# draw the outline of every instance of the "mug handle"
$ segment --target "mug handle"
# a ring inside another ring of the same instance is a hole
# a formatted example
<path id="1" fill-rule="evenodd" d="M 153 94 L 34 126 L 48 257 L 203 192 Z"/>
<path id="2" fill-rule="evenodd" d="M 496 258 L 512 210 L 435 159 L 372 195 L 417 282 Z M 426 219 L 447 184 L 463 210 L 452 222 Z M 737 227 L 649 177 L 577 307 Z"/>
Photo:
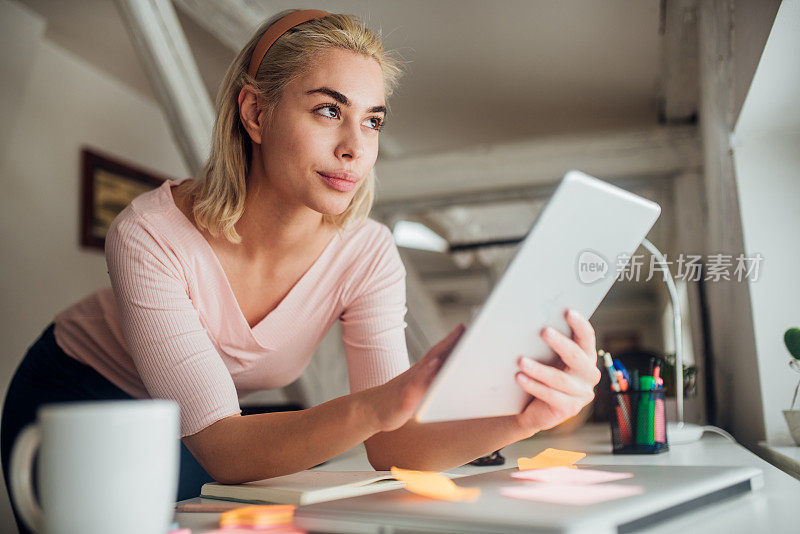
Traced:
<path id="1" fill-rule="evenodd" d="M 33 490 L 32 471 L 34 456 L 41 443 L 41 433 L 37 424 L 31 424 L 19 435 L 12 450 L 10 466 L 10 482 L 11 496 L 18 513 L 28 528 L 37 533 L 42 532 L 43 522 L 43 514 L 42 509 L 35 497 Z"/>

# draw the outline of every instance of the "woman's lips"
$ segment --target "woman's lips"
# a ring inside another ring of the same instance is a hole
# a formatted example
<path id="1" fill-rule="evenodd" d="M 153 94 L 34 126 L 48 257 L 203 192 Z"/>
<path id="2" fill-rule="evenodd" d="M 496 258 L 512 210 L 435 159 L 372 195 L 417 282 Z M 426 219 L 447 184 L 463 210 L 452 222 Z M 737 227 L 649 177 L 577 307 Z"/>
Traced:
<path id="1" fill-rule="evenodd" d="M 338 191 L 347 192 L 352 190 L 358 186 L 358 182 L 353 180 L 328 175 L 318 171 L 317 172 L 330 187 Z M 343 175 L 336 173 L 340 176 L 344 176 Z"/>

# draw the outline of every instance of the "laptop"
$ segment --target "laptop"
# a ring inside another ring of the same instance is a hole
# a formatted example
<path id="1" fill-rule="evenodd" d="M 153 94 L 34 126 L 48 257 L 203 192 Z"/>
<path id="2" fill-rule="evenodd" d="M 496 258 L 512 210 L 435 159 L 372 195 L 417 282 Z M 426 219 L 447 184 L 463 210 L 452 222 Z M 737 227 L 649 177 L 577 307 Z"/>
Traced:
<path id="1" fill-rule="evenodd" d="M 548 325 L 570 337 L 571 333 L 563 313 L 568 308 L 574 309 L 589 319 L 615 281 L 621 269 L 640 244 L 657 219 L 661 210 L 658 204 L 578 171 L 570 171 L 564 176 L 482 308 L 461 338 L 430 386 L 414 417 L 420 423 L 519 414 L 531 398 L 515 381 L 517 357 L 524 355 L 550 363 L 555 363 L 553 352 L 538 335 L 541 329 Z"/>
<path id="2" fill-rule="evenodd" d="M 338 534 L 380 533 L 385 534 L 435 533 L 469 533 L 496 534 L 532 533 L 601 534 L 632 531 L 657 524 L 699 508 L 744 494 L 763 486 L 763 476 L 760 469 L 749 467 L 705 466 L 586 465 L 577 467 L 631 473 L 634 477 L 616 481 L 611 484 L 643 487 L 643 493 L 595 504 L 572 505 L 522 500 L 501 495 L 499 488 L 539 483 L 523 481 L 510 477 L 517 467 L 457 478 L 454 482 L 461 487 L 480 487 L 480 497 L 474 502 L 449 502 L 422 497 L 401 489 L 363 496 L 302 506 L 295 510 L 294 526 L 305 531 Z"/>

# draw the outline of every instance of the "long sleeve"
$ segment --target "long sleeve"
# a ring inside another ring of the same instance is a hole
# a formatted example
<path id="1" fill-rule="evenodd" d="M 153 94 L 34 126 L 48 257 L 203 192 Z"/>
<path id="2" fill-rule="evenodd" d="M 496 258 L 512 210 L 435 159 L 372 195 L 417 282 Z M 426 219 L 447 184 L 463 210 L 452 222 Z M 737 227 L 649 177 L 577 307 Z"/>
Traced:
<path id="1" fill-rule="evenodd" d="M 187 281 L 175 251 L 166 238 L 129 206 L 113 221 L 106 238 L 106 260 L 123 334 L 140 377 L 151 397 L 176 400 L 180 408 L 181 437 L 196 433 L 217 420 L 240 412 L 237 392 L 230 374 L 201 322 L 200 317 L 189 296 Z"/>
<path id="2" fill-rule="evenodd" d="M 340 317 L 348 367 L 350 390 L 353 393 L 382 384 L 409 368 L 409 362 L 404 330 L 406 326 L 404 319 L 406 311 L 405 280 L 406 272 L 390 231 L 381 224 L 379 232 L 375 232 L 369 242 L 360 244 L 374 251 L 367 263 L 361 267 L 357 281 L 347 292 L 348 300 Z"/>

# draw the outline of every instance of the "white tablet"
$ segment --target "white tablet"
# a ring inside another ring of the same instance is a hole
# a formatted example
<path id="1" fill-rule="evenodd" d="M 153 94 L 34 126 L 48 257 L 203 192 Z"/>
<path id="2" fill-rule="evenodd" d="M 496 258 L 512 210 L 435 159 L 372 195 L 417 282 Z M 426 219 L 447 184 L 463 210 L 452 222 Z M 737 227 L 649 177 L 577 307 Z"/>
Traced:
<path id="1" fill-rule="evenodd" d="M 565 175 L 482 308 L 461 338 L 430 387 L 415 416 L 419 423 L 519 414 L 532 397 L 515 382 L 516 359 L 521 355 L 552 362 L 555 354 L 539 336 L 541 329 L 548 325 L 571 337 L 563 312 L 571 307 L 589 319 L 613 284 L 628 258 L 633 254 L 660 214 L 661 208 L 655 203 L 578 171 L 570 171 Z"/>

